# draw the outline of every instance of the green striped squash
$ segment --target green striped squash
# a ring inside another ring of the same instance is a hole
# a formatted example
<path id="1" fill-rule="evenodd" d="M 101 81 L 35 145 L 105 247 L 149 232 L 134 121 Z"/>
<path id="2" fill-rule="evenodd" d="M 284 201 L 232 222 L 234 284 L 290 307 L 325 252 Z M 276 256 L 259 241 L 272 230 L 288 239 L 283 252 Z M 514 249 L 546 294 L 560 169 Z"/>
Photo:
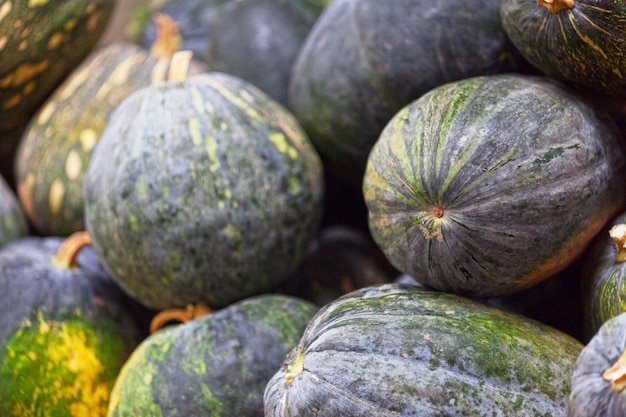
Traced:
<path id="1" fill-rule="evenodd" d="M 385 128 L 370 154 L 363 189 L 369 213 L 369 225 L 374 240 L 398 269 L 432 288 L 478 297 L 489 297 L 513 293 L 533 285 L 561 271 L 575 259 L 604 225 L 624 207 L 626 176 L 626 149 L 614 123 L 565 86 L 547 77 L 504 74 L 476 77 L 446 84 L 432 90 L 397 113 Z"/>
<path id="2" fill-rule="evenodd" d="M 116 417 L 158 416 L 163 417 L 203 416 L 222 417 L 263 417 L 263 393 L 267 382 L 281 365 L 286 355 L 298 342 L 308 322 L 318 309 L 315 305 L 300 299 L 283 295 L 266 294 L 244 300 L 217 311 L 180 325 L 168 326 L 152 334 L 137 347 L 122 369 L 113 389 L 107 416 Z"/>
<path id="3" fill-rule="evenodd" d="M 583 347 L 581 343 L 561 332 L 533 320 L 483 305 L 453 294 L 424 290 L 411 285 L 386 284 L 354 291 L 323 307 L 310 321 L 300 341 L 268 383 L 264 395 L 265 417 L 346 417 L 483 416 L 511 417 L 545 416 L 562 417 L 566 416 L 570 378 L 576 359 Z"/>
<path id="4" fill-rule="evenodd" d="M 571 82 L 593 92 L 600 92 L 626 97 L 626 8 L 626 2 L 613 0 L 502 0 L 501 5 L 502 24 L 508 36 L 526 59 L 544 73 L 552 77 Z"/>

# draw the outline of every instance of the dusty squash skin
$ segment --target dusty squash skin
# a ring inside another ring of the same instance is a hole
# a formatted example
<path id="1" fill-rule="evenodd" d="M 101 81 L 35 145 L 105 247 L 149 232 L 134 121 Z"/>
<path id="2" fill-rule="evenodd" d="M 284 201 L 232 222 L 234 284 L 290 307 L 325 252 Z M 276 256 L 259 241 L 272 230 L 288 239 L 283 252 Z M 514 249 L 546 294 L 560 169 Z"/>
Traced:
<path id="1" fill-rule="evenodd" d="M 24 237 L 30 233 L 29 225 L 25 215 L 16 195 L 2 176 L 0 176 L 0 247 L 14 240 Z"/>
<path id="2" fill-rule="evenodd" d="M 400 270 L 432 288 L 478 297 L 491 297 L 510 294 L 531 286 L 561 271 L 573 261 L 607 222 L 624 208 L 626 173 L 624 143 L 612 121 L 589 105 L 569 89 L 546 77 L 503 74 L 468 79 L 440 86 L 404 108 L 388 124 L 370 155 L 363 185 L 372 236 L 391 262 Z"/>
<path id="3" fill-rule="evenodd" d="M 570 81 L 581 87 L 594 92 L 601 92 L 626 97 L 626 53 L 626 2 L 611 0 L 555 0 L 551 1 L 503 0 L 501 4 L 502 23 L 508 36 L 526 59 L 544 73 L 557 79 Z"/>
<path id="4" fill-rule="evenodd" d="M 169 326 L 152 334 L 135 350 L 122 370 L 114 387 L 107 416 L 112 417 L 158 416 L 163 417 L 198 416 L 227 417 L 263 417 L 263 393 L 267 382 L 280 366 L 286 355 L 298 342 L 308 322 L 318 309 L 314 304 L 296 298 L 282 295 L 260 295 L 233 304 L 223 309 L 181 325 Z"/>
<path id="5" fill-rule="evenodd" d="M 92 236 L 94 247 L 118 283 L 147 307 L 157 310 L 203 301 L 214 309 L 248 296 L 272 290 L 294 270 L 309 242 L 313 239 L 321 218 L 324 185 L 321 163 L 315 150 L 291 114 L 261 91 L 239 78 L 221 73 L 207 73 L 181 81 L 168 81 L 142 89 L 126 99 L 114 112 L 94 152 L 84 179 L 86 226 Z"/>
<path id="6" fill-rule="evenodd" d="M 289 106 L 311 138 L 331 171 L 350 184 L 360 186 L 369 151 L 390 118 L 402 107 L 431 89 L 446 82 L 477 75 L 510 71 L 518 68 L 519 60 L 501 25 L 499 0 L 472 0 L 460 2 L 424 0 L 396 0 L 389 2 L 374 0 L 338 0 L 329 3 L 308 35 L 294 63 L 289 88 Z"/>
<path id="7" fill-rule="evenodd" d="M 30 122 L 20 142 L 15 159 L 15 167 L 19 197 L 38 235 L 65 236 L 84 229 L 84 207 L 82 193 L 84 175 L 90 160 L 93 150 L 106 126 L 109 116 L 122 100 L 139 89 L 166 78 L 169 59 L 129 43 L 113 43 L 93 52 L 46 101 Z M 192 75 L 205 71 L 207 67 L 195 61 L 189 70 Z"/>
<path id="8" fill-rule="evenodd" d="M 9 130 L 28 120 L 44 101 L 73 69 L 84 59 L 97 43 L 106 27 L 115 5 L 115 0 L 80 0 L 58 1 L 43 0 L 39 1 L 9 0 L 0 3 L 0 32 L 3 36 L 0 45 L 0 53 L 3 57 L 0 61 L 0 132 Z"/>
<path id="9" fill-rule="evenodd" d="M 126 359 L 147 333 L 135 319 L 134 303 L 115 284 L 102 267 L 94 251 L 88 246 L 82 248 L 75 259 L 75 264 L 68 266 L 61 264 L 56 256 L 64 240 L 57 237 L 23 237 L 0 248 L 0 399 L 0 416 L 104 416 L 112 387 L 119 371 Z"/>
<path id="10" fill-rule="evenodd" d="M 354 291 L 323 307 L 310 322 L 300 342 L 267 385 L 264 398 L 265 417 L 354 417 L 377 416 L 392 417 L 457 415 L 522 416 L 565 416 L 569 391 L 569 380 L 575 361 L 583 346 L 579 342 L 563 333 L 532 320 L 480 304 L 452 294 L 425 290 L 409 285 L 387 284 Z"/>
<path id="11" fill-rule="evenodd" d="M 626 349 L 626 313 L 621 313 L 605 321 L 584 348 L 577 359 L 572 375 L 568 417 L 620 417 L 626 415 L 626 393 L 624 389 L 624 377 L 626 370 L 624 362 Z"/>

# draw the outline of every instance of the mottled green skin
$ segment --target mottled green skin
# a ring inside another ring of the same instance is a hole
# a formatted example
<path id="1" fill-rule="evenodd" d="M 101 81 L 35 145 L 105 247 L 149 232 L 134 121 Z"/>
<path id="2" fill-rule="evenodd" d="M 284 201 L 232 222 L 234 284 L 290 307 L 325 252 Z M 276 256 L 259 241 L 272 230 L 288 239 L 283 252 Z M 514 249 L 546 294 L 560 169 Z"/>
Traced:
<path id="1" fill-rule="evenodd" d="M 25 236 L 30 232 L 28 223 L 26 217 L 17 197 L 4 178 L 0 175 L 0 247 L 12 241 Z"/>
<path id="2" fill-rule="evenodd" d="M 386 417 L 431 416 L 565 416 L 569 391 L 569 380 L 575 361 L 583 346 L 576 340 L 557 330 L 526 318 L 482 305 L 452 294 L 423 290 L 411 285 L 386 284 L 354 291 L 323 307 L 309 324 L 299 344 L 291 353 L 291 358 L 303 353 L 303 369 L 298 373 L 294 362 L 287 362 L 269 381 L 264 395 L 265 417 L 349 417 L 382 416 Z M 294 377 L 289 385 L 285 378 L 289 372 Z"/>
<path id="3" fill-rule="evenodd" d="M 567 88 L 546 77 L 508 74 L 476 77 L 440 86 L 404 108 L 390 121 L 370 154 L 363 189 L 369 213 L 369 225 L 373 238 L 394 265 L 423 284 L 442 290 L 478 297 L 490 297 L 514 293 L 544 280 L 571 264 L 603 226 L 624 207 L 626 176 L 626 151 L 615 125 Z"/>
<path id="4" fill-rule="evenodd" d="M 626 263 L 617 261 L 616 256 L 617 252 L 615 241 L 609 236 L 609 231 L 613 225 L 626 223 L 626 213 L 621 213 L 606 226 L 594 239 L 584 253 L 581 275 L 582 283 L 582 295 L 585 321 L 584 330 L 586 341 L 594 336 L 605 321 L 626 311 Z"/>
<path id="5" fill-rule="evenodd" d="M 29 219 L 39 235 L 64 236 L 84 229 L 83 179 L 94 148 L 106 126 L 110 113 L 130 94 L 152 83 L 156 66 L 163 64 L 159 57 L 135 45 L 127 43 L 114 43 L 94 51 L 71 73 L 69 77 L 46 101 L 35 115 L 24 133 L 15 157 L 15 169 L 20 199 L 28 210 Z M 196 74 L 206 69 L 205 65 L 194 62 L 190 68 L 190 74 Z M 167 68 L 162 71 L 165 78 Z"/>
<path id="6" fill-rule="evenodd" d="M 375 0 L 338 0 L 329 3 L 307 37 L 294 63 L 289 88 L 290 107 L 311 138 L 332 171 L 347 182 L 360 185 L 369 151 L 388 120 L 402 107 L 431 89 L 446 82 L 477 75 L 511 71 L 518 68 L 519 60 L 501 25 L 499 0 L 473 0 L 458 2 L 443 0 L 397 0 L 390 2 Z"/>
<path id="7" fill-rule="evenodd" d="M 263 295 L 247 299 L 185 324 L 167 327 L 151 335 L 135 350 L 122 370 L 112 393 L 108 417 L 133 417 L 137 416 L 166 417 L 193 416 L 231 417 L 263 417 L 263 393 L 267 382 L 284 361 L 286 355 L 298 342 L 308 322 L 319 309 L 313 304 L 297 298 L 280 295 Z"/>
<path id="8" fill-rule="evenodd" d="M 146 306 L 158 310 L 203 301 L 216 308 L 237 300 L 273 289 L 295 269 L 306 247 L 313 238 L 321 218 L 323 191 L 323 174 L 319 156 L 291 114 L 249 83 L 230 75 L 209 72 L 181 82 L 166 82 L 143 89 L 128 97 L 114 112 L 94 152 L 84 180 L 86 227 L 101 258 L 119 284 Z"/>
<path id="9" fill-rule="evenodd" d="M 571 392 L 569 400 L 568 417 L 620 417 L 626 415 L 626 393 L 623 389 L 620 393 L 615 391 L 610 382 L 603 378 L 602 374 L 619 360 L 626 350 L 626 313 L 621 313 L 605 321 L 581 352 L 575 364 L 571 379 Z"/>
<path id="10" fill-rule="evenodd" d="M 573 8 L 552 13 L 536 1 L 518 0 L 503 0 L 501 6 L 502 23 L 508 36 L 527 60 L 546 74 L 557 79 L 567 80 L 591 91 L 626 97 L 626 18 L 626 3 L 619 0 L 576 0 Z"/>
<path id="11" fill-rule="evenodd" d="M 115 5 L 115 0 L 92 0 L 48 1 L 10 0 L 1 3 L 0 34 L 6 35 L 0 48 L 0 52 L 3 58 L 0 62 L 0 132 L 13 128 L 28 120 L 44 101 L 73 69 L 85 58 L 98 42 L 108 23 Z"/>

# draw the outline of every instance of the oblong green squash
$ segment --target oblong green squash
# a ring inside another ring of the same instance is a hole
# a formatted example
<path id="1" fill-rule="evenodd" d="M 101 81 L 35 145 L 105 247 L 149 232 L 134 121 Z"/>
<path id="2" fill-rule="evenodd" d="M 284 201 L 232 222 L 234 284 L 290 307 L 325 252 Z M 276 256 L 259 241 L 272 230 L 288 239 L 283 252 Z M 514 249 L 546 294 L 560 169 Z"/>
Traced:
<path id="1" fill-rule="evenodd" d="M 625 207 L 626 149 L 614 123 L 569 88 L 547 77 L 512 74 L 501 74 L 471 78 L 446 84 L 432 90 L 397 113 L 384 130 L 370 154 L 363 185 L 372 236 L 393 264 L 400 270 L 433 288 L 480 297 L 490 297 L 514 293 L 552 276 L 570 264 L 609 220 Z"/>
<path id="2" fill-rule="evenodd" d="M 508 36 L 525 58 L 545 74 L 558 79 L 574 83 L 578 86 L 594 92 L 600 92 L 626 97 L 626 23 L 626 3 L 622 1 L 608 0 L 541 0 L 537 1 L 517 0 L 503 0 L 501 4 L 502 23 Z"/>
<path id="3" fill-rule="evenodd" d="M 296 345 L 308 322 L 318 309 L 314 304 L 296 298 L 282 295 L 267 294 L 249 298 L 207 315 L 177 326 L 169 326 L 150 335 L 133 353 L 124 366 L 114 386 L 107 416 L 114 417 L 159 416 L 164 417 L 197 416 L 214 416 L 263 417 L 263 393 L 267 382 L 280 366 L 286 354 Z"/>
<path id="4" fill-rule="evenodd" d="M 212 72 L 177 81 L 165 81 L 140 90 L 125 99 L 111 116 L 99 143 L 94 150 L 84 181 L 86 227 L 93 239 L 93 245 L 114 278 L 128 293 L 150 308 L 159 310 L 204 301 L 214 309 L 247 296 L 272 290 L 294 270 L 316 231 L 322 215 L 323 173 L 319 156 L 291 114 L 259 89 L 234 76 Z"/>
<path id="5" fill-rule="evenodd" d="M 577 357 L 583 347 L 581 343 L 561 332 L 524 317 L 485 306 L 452 294 L 425 290 L 406 285 L 388 284 L 354 291 L 323 307 L 309 323 L 300 342 L 267 385 L 264 398 L 266 417 L 394 416 L 398 417 L 448 415 L 533 416 L 565 416 L 569 391 L 569 380 Z"/>
<path id="6" fill-rule="evenodd" d="M 621 313 L 604 322 L 581 352 L 575 364 L 571 380 L 571 392 L 569 400 L 568 417 L 620 417 L 626 415 L 626 394 L 624 380 L 626 373 L 626 313 Z"/>

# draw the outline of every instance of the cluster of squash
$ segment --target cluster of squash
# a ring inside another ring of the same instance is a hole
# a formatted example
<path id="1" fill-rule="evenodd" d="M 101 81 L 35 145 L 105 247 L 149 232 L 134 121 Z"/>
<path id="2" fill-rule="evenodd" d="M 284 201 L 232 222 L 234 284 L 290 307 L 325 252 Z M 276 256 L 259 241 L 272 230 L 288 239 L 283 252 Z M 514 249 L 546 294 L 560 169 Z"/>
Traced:
<path id="1" fill-rule="evenodd" d="M 416 0 L 167 0 L 141 3 L 132 21 L 136 36 L 101 46 L 97 41 L 110 22 L 115 0 L 71 0 L 58 7 L 44 0 L 9 0 L 0 7 L 0 70 L 0 416 L 257 416 L 272 417 L 489 415 L 500 416 L 617 416 L 626 413 L 626 291 L 623 286 L 626 236 L 626 6 L 610 0 L 474 0 L 439 2 Z"/>

